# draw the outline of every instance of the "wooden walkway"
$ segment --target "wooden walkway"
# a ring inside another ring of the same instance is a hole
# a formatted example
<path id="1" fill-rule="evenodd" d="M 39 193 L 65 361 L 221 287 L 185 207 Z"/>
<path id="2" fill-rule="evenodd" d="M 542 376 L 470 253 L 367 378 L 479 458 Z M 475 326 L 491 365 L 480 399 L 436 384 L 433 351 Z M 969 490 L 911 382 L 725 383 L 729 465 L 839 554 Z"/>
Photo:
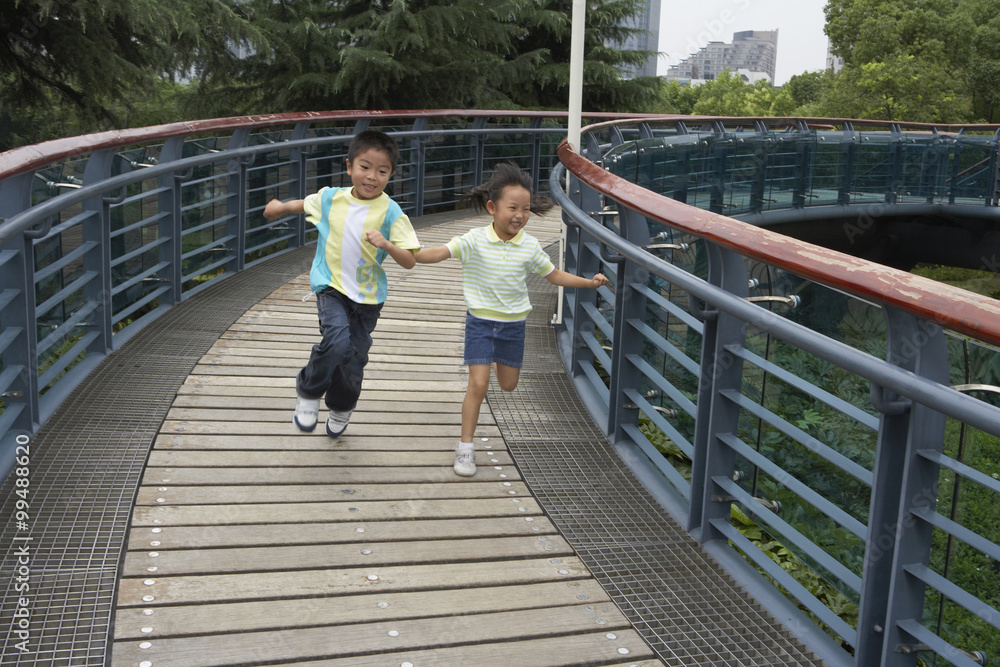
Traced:
<path id="1" fill-rule="evenodd" d="M 306 275 L 284 286 L 246 313 L 212 348 L 182 386 L 156 440 L 136 502 L 117 601 L 111 664 L 161 666 L 284 664 L 427 666 L 661 665 L 546 516 L 518 474 L 487 404 L 483 408 L 476 437 L 478 473 L 474 478 L 458 478 L 451 469 L 465 384 L 461 356 L 464 310 L 458 261 L 404 271 L 388 260 L 390 295 L 377 328 L 363 393 L 346 434 L 334 442 L 324 434 L 322 420 L 313 434 L 299 433 L 291 422 L 295 376 L 318 337 L 315 301 L 301 301 L 309 289 Z M 488 220 L 482 216 L 417 231 L 423 245 L 437 245 Z M 558 216 L 533 217 L 528 229 L 546 245 L 559 237 Z"/>

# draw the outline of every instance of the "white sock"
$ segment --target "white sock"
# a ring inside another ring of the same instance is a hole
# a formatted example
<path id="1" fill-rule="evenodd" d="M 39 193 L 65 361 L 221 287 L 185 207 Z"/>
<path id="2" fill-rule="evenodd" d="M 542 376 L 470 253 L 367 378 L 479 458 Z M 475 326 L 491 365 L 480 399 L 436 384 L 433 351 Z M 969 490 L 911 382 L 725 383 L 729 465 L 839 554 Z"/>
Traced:
<path id="1" fill-rule="evenodd" d="M 474 444 L 470 442 L 460 442 L 456 451 L 467 450 L 474 450 Z"/>

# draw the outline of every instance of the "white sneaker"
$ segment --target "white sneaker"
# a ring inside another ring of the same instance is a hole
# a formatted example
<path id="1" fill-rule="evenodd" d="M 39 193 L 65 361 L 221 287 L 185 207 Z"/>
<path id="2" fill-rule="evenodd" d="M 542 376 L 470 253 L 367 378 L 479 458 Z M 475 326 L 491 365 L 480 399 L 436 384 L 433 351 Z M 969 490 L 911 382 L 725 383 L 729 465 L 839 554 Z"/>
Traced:
<path id="1" fill-rule="evenodd" d="M 293 417 L 293 423 L 302 431 L 310 432 L 314 430 L 318 421 L 319 399 L 309 399 L 301 397 L 297 397 L 295 411 Z"/>
<path id="2" fill-rule="evenodd" d="M 474 476 L 476 472 L 475 455 L 473 449 L 456 449 L 453 469 L 458 476 L 468 477 Z"/>
<path id="3" fill-rule="evenodd" d="M 326 423 L 326 432 L 332 438 L 337 438 L 346 430 L 353 410 L 343 411 L 344 412 L 331 410 L 330 409 Z"/>

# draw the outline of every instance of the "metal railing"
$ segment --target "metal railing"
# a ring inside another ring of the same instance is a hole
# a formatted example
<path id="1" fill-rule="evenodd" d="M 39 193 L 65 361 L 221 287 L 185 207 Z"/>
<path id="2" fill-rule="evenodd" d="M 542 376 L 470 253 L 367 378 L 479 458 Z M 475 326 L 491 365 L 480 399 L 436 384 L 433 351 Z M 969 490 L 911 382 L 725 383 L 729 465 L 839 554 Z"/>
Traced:
<path id="1" fill-rule="evenodd" d="M 514 160 L 562 205 L 569 224 L 566 269 L 587 275 L 601 269 L 614 278 L 611 289 L 565 293 L 560 338 L 581 396 L 610 439 L 667 508 L 757 597 L 830 664 L 911 664 L 931 651 L 957 665 L 981 662 L 975 650 L 996 654 L 997 611 L 982 600 L 999 579 L 989 571 L 980 590 L 962 580 L 959 565 L 969 558 L 1000 560 L 995 534 L 962 514 L 975 498 L 1000 492 L 994 471 L 980 464 L 1000 434 L 1000 411 L 987 401 L 997 385 L 987 372 L 1000 339 L 998 302 L 790 239 L 664 198 L 609 173 L 615 170 L 712 210 L 756 214 L 784 203 L 798 210 L 836 190 L 837 205 L 895 205 L 913 186 L 904 167 L 926 150 L 932 204 L 993 213 L 998 199 L 995 128 L 880 127 L 827 119 L 658 119 L 594 126 L 585 133 L 590 161 L 563 146 L 560 156 L 573 174 L 570 199 L 561 193 L 556 148 L 566 114 L 447 110 L 431 112 L 328 112 L 202 121 L 66 139 L 0 154 L 0 469 L 11 469 L 18 438 L 33 434 L 98 363 L 170 307 L 239 270 L 315 240 L 300 215 L 268 223 L 260 213 L 269 198 L 301 197 L 326 185 L 346 184 L 343 165 L 348 140 L 358 130 L 377 125 L 400 141 L 402 158 L 388 190 L 410 216 L 449 209 L 500 160 Z M 841 162 L 818 148 L 827 132 L 837 135 Z M 883 147 L 859 160 L 855 143 Z M 975 631 L 956 633 L 954 617 Z M 875 200 L 864 193 L 881 181 Z"/>
<path id="2" fill-rule="evenodd" d="M 1000 302 L 802 242 L 661 196 L 616 174 L 676 194 L 676 183 L 697 184 L 690 156 L 709 154 L 716 164 L 703 205 L 716 209 L 734 174 L 781 191 L 788 205 L 803 205 L 817 164 L 804 149 L 797 176 L 787 184 L 784 161 L 757 160 L 752 168 L 733 173 L 740 120 L 716 119 L 702 136 L 677 131 L 677 120 L 601 124 L 585 129 L 586 158 L 564 143 L 559 154 L 571 176 L 568 196 L 555 187 L 565 178 L 561 166 L 553 171 L 551 188 L 568 224 L 566 270 L 588 275 L 600 270 L 614 277 L 609 288 L 565 294 L 559 344 L 582 400 L 637 475 L 720 563 L 830 665 L 980 664 L 998 652 L 1000 586 L 997 497 L 1000 492 L 1000 409 L 986 400 L 997 386 L 977 383 L 970 357 L 996 369 L 1000 339 Z M 790 145 L 791 138 L 771 131 L 780 120 L 757 119 L 753 136 Z M 803 121 L 792 126 L 800 144 L 820 139 Z M 986 188 L 971 199 L 981 208 L 994 176 L 979 178 Z M 995 126 L 981 142 L 995 155 Z M 673 186 L 648 175 L 671 173 Z M 893 146 L 875 130 L 872 143 Z"/>

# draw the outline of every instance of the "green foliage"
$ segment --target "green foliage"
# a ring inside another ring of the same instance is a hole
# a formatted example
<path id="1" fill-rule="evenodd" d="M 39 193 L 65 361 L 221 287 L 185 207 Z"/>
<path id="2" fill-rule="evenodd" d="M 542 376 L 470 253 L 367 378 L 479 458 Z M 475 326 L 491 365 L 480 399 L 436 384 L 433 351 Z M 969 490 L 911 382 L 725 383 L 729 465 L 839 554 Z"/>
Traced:
<path id="1" fill-rule="evenodd" d="M 835 614 L 853 627 L 857 625 L 859 607 L 794 553 L 773 537 L 737 506 L 733 505 L 731 509 L 731 522 L 738 530 L 769 558 Z M 815 621 L 819 622 L 818 618 L 803 606 L 799 605 L 800 609 Z M 784 592 L 783 588 L 771 577 L 764 575 L 771 583 Z M 836 634 L 827 628 L 828 633 L 836 639 Z"/>
<path id="2" fill-rule="evenodd" d="M 128 0 L 114 4 L 96 0 L 25 0 L 2 5 L 0 20 L 16 29 L 0 34 L 0 149 L 67 135 L 160 122 L 216 116 L 329 109 L 508 108 L 565 108 L 568 99 L 571 3 L 567 0 L 506 0 L 484 3 L 474 0 L 284 0 Z M 651 53 L 611 48 L 639 31 L 621 26 L 640 8 L 640 0 L 595 0 L 588 3 L 583 100 L 585 111 L 651 111 L 658 102 L 663 81 L 656 77 L 622 78 L 620 68 L 642 64 Z M 193 82 L 177 87 L 174 80 Z"/>
<path id="3" fill-rule="evenodd" d="M 126 127 L 133 119 L 134 110 L 161 94 L 158 82 L 169 73 L 181 72 L 232 44 L 244 43 L 259 47 L 264 44 L 261 34 L 241 16 L 239 0 L 128 0 L 120 2 L 97 0 L 22 0 L 2 4 L 0 23 L 10 28 L 0 31 L 0 148 L 9 148 L 22 140 L 35 141 L 69 134 L 66 129 L 88 131 Z M 42 119 L 39 130 L 32 129 L 34 116 Z"/>

